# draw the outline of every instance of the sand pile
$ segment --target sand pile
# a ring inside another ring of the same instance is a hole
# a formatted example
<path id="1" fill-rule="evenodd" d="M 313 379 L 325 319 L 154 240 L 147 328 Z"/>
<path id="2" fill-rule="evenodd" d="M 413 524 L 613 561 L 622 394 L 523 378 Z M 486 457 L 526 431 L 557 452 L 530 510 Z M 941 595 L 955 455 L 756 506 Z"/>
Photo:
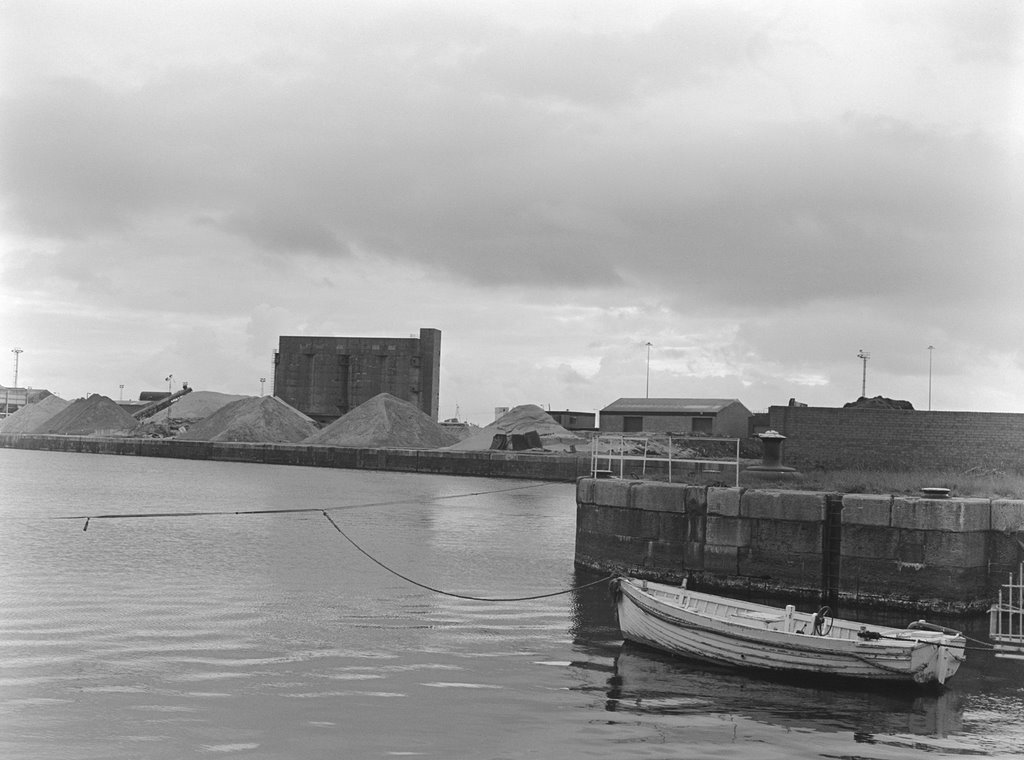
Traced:
<path id="1" fill-rule="evenodd" d="M 70 402 L 53 395 L 48 395 L 38 401 L 28 404 L 0 422 L 0 432 L 7 433 L 31 433 L 69 406 Z"/>
<path id="2" fill-rule="evenodd" d="M 521 449 L 526 448 L 542 448 L 553 451 L 572 451 L 579 447 L 587 444 L 587 439 L 575 435 L 560 425 L 537 405 L 521 405 L 512 409 L 494 422 L 468 437 L 446 448 L 453 450 L 485 450 L 493 448 Z"/>
<path id="3" fill-rule="evenodd" d="M 126 411 L 108 397 L 97 393 L 86 398 L 78 399 L 35 428 L 32 432 L 41 434 L 86 435 L 125 434 L 134 430 L 137 426 L 137 421 Z"/>
<path id="4" fill-rule="evenodd" d="M 210 391 L 193 391 L 173 403 L 170 408 L 170 417 L 181 420 L 197 420 L 204 419 L 228 404 L 242 399 L 251 398 L 247 396 L 227 394 Z M 167 410 L 159 411 L 156 416 L 167 415 Z"/>
<path id="5" fill-rule="evenodd" d="M 458 440 L 457 436 L 451 434 L 413 404 L 386 393 L 381 393 L 352 410 L 303 442 L 309 444 L 351 447 L 373 447 L 430 449 L 447 447 Z"/>
<path id="6" fill-rule="evenodd" d="M 274 396 L 243 397 L 222 407 L 204 419 L 191 426 L 177 437 L 181 440 L 233 442 L 297 443 L 317 431 L 317 425 L 313 420 Z"/>

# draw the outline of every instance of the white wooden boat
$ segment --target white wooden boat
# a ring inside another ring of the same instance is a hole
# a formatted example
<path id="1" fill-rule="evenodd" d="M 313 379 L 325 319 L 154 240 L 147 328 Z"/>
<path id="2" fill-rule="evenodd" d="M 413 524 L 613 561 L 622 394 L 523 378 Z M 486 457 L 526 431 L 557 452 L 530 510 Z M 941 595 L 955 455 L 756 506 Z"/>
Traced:
<path id="1" fill-rule="evenodd" d="M 612 582 L 620 628 L 623 638 L 680 656 L 714 663 L 788 673 L 802 673 L 925 684 L 943 684 L 954 675 L 965 658 L 966 638 L 958 632 L 918 621 L 904 630 L 832 618 L 827 607 L 816 613 L 797 612 L 792 604 L 782 609 L 630 578 L 619 578 Z"/>

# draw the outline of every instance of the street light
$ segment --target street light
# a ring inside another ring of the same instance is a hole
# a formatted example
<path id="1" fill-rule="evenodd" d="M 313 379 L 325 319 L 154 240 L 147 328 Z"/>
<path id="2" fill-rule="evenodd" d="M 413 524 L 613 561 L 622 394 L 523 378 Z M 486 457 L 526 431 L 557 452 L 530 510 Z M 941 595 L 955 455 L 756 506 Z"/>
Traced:
<path id="1" fill-rule="evenodd" d="M 24 351 L 20 348 L 16 347 L 11 350 L 15 355 L 14 374 L 14 381 L 13 386 L 16 390 L 18 387 L 18 371 L 20 354 Z M 5 390 L 4 416 L 6 417 L 9 412 L 9 390 Z"/>
<path id="2" fill-rule="evenodd" d="M 867 361 L 870 357 L 870 354 L 861 349 L 857 355 L 862 361 L 863 366 L 862 375 L 862 388 L 861 397 L 866 398 L 866 369 Z"/>
<path id="3" fill-rule="evenodd" d="M 15 354 L 14 377 L 14 388 L 18 388 L 18 374 L 20 353 L 24 351 L 20 348 L 16 347 L 11 350 Z"/>
<path id="4" fill-rule="evenodd" d="M 932 364 L 934 347 L 933 345 L 928 345 L 929 357 L 929 364 L 928 387 L 928 410 L 931 411 L 932 407 L 932 370 L 933 362 Z"/>
<path id="5" fill-rule="evenodd" d="M 646 345 L 647 349 L 646 378 L 646 385 L 645 398 L 649 398 L 649 389 L 650 367 L 650 359 L 652 343 L 647 341 Z"/>
<path id="6" fill-rule="evenodd" d="M 168 390 L 169 394 L 168 398 L 173 395 L 172 388 L 173 378 L 173 374 L 169 374 L 165 379 L 168 383 Z M 166 417 L 169 426 L 170 407 L 170 403 L 168 403 Z"/>

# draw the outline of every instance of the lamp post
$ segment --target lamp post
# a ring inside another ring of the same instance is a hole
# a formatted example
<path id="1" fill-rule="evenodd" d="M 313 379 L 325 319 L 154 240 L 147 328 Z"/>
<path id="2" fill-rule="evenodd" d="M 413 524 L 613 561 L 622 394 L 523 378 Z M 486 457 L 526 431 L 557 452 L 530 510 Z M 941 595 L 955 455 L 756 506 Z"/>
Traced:
<path id="1" fill-rule="evenodd" d="M 19 362 L 20 354 L 24 351 L 20 348 L 16 347 L 11 350 L 15 355 L 14 372 L 14 379 L 13 386 L 16 390 L 18 387 L 18 378 Z M 9 412 L 9 389 L 5 393 L 4 415 L 6 417 Z"/>
<path id="2" fill-rule="evenodd" d="M 650 368 L 650 359 L 652 343 L 647 341 L 646 346 L 647 350 L 646 373 L 646 379 L 645 398 L 649 398 L 649 390 Z"/>
<path id="3" fill-rule="evenodd" d="M 863 368 L 862 371 L 862 388 L 861 397 L 866 398 L 866 369 L 867 361 L 870 357 L 870 354 L 861 349 L 857 355 L 862 361 Z"/>
<path id="4" fill-rule="evenodd" d="M 19 362 L 20 354 L 24 351 L 20 348 L 16 347 L 11 350 L 15 354 L 14 375 L 14 388 L 18 388 L 18 380 Z"/>
<path id="5" fill-rule="evenodd" d="M 928 348 L 929 354 L 929 364 L 928 387 L 928 410 L 931 411 L 932 407 L 932 365 L 934 346 L 929 344 Z"/>
<path id="6" fill-rule="evenodd" d="M 165 379 L 168 383 L 168 390 L 169 394 L 168 398 L 173 395 L 172 388 L 173 378 L 173 374 L 169 374 Z M 169 426 L 170 403 L 168 403 L 167 412 L 165 418 Z"/>

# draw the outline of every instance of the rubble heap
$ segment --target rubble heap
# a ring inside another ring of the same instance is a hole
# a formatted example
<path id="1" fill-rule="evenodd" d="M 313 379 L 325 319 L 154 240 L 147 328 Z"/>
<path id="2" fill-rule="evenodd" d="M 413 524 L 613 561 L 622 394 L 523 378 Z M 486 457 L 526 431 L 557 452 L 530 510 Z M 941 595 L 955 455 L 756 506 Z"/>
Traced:
<path id="1" fill-rule="evenodd" d="M 536 405 L 521 405 L 512 409 L 494 422 L 461 441 L 447 447 L 450 450 L 486 450 L 494 448 L 510 449 L 541 448 L 551 451 L 573 451 L 588 444 L 587 439 L 574 434 L 558 424 L 556 420 Z"/>

